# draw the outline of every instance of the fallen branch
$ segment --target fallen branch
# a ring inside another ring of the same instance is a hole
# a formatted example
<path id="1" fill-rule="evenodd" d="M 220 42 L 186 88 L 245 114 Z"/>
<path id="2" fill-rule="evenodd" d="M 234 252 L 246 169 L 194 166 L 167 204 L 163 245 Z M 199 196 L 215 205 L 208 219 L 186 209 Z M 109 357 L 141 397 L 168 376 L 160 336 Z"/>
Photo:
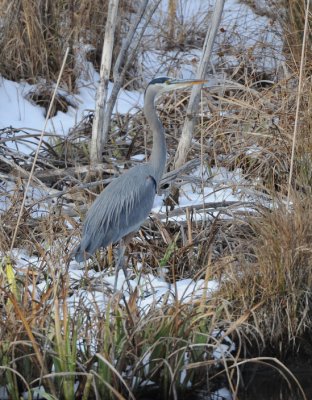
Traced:
<path id="1" fill-rule="evenodd" d="M 87 176 L 90 177 L 105 173 L 111 175 L 116 173 L 115 169 L 109 167 L 107 163 L 103 163 L 99 164 L 91 165 L 85 165 L 60 169 L 57 168 L 48 170 L 40 171 L 36 171 L 35 174 L 36 178 L 37 178 L 44 182 L 55 182 L 55 181 L 70 177 L 82 180 Z"/>
<path id="2" fill-rule="evenodd" d="M 4 175 L 8 177 L 8 181 L 14 179 L 15 181 L 20 178 L 25 179 L 30 179 L 30 172 L 27 171 L 12 160 L 0 155 L 0 161 L 8 165 L 13 172 L 15 171 L 16 175 L 15 177 L 13 174 Z M 39 187 L 48 192 L 52 190 L 46 186 L 43 182 L 34 176 L 31 176 L 31 178 Z"/>
<path id="3" fill-rule="evenodd" d="M 32 138 L 39 140 L 41 135 L 41 132 L 35 129 L 31 128 L 21 128 L 8 127 L 0 129 L 1 134 L 3 135 L 7 134 L 8 136 L 4 137 L 0 137 L 0 143 L 19 141 L 20 140 Z M 58 134 L 54 133 L 44 132 L 44 137 L 54 137 L 59 138 L 62 137 Z M 39 133 L 29 133 L 26 131 L 34 131 Z M 21 132 L 23 132 L 24 133 L 19 135 L 17 134 Z"/>
<path id="4" fill-rule="evenodd" d="M 245 207 L 255 207 L 255 203 L 251 202 L 237 201 L 225 201 L 214 202 L 216 201 L 210 202 L 206 201 L 203 203 L 194 205 L 190 205 L 180 206 L 171 211 L 165 212 L 151 213 L 159 219 L 168 219 L 181 216 L 186 215 L 186 211 L 188 208 L 191 212 L 195 210 L 198 213 L 220 212 L 222 211 L 228 213 L 230 208 Z"/>

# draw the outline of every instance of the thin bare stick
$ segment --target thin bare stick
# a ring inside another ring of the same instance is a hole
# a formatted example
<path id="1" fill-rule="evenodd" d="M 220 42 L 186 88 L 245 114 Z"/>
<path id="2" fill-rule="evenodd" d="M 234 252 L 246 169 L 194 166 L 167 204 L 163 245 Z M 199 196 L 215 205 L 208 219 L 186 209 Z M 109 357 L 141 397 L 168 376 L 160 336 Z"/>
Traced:
<path id="1" fill-rule="evenodd" d="M 92 128 L 92 135 L 90 149 L 90 161 L 93 165 L 102 161 L 102 153 L 104 145 L 107 139 L 105 129 L 105 110 L 107 106 L 108 92 L 108 86 L 111 68 L 115 35 L 115 31 L 117 24 L 118 6 L 120 1 L 116 0 L 110 0 L 108 6 L 108 14 L 106 23 L 100 70 L 100 79 L 99 86 L 97 90 L 95 112 Z"/>
<path id="2" fill-rule="evenodd" d="M 183 127 L 177 150 L 175 155 L 174 164 L 176 169 L 185 163 L 188 152 L 191 147 L 192 136 L 195 124 L 194 114 L 197 110 L 200 98 L 200 93 L 203 85 L 195 85 L 192 89 L 187 111 L 187 115 Z M 204 79 L 205 75 L 207 72 L 211 57 L 214 42 L 219 28 L 225 0 L 219 0 L 215 5 L 214 11 L 211 20 L 210 26 L 207 32 L 203 48 L 203 52 L 201 57 L 196 76 L 197 79 Z"/>
<path id="3" fill-rule="evenodd" d="M 27 183 L 23 198 L 18 217 L 11 244 L 10 249 L 11 254 L 14 247 L 18 229 L 23 213 L 23 209 L 26 201 L 27 195 L 28 190 L 30 186 L 30 183 L 32 180 L 41 145 L 42 144 L 44 135 L 51 112 L 54 102 L 58 88 L 60 84 L 61 77 L 63 73 L 69 52 L 69 48 L 67 48 L 64 56 L 61 68 L 56 85 L 54 89 L 53 95 L 47 113 L 44 126 L 41 133 L 37 148 L 34 158 L 32 166 Z"/>
<path id="4" fill-rule="evenodd" d="M 304 61 L 305 61 L 305 55 L 306 41 L 308 29 L 308 22 L 309 10 L 310 0 L 307 0 L 307 4 L 306 8 L 305 17 L 304 33 L 303 37 L 302 46 L 299 77 L 298 91 L 296 109 L 294 129 L 292 147 L 291 159 L 289 176 L 288 187 L 287 201 L 286 205 L 287 211 L 289 208 L 291 186 L 294 164 L 295 151 L 297 135 L 298 127 L 299 116 L 300 104 L 302 90 Z"/>
<path id="5" fill-rule="evenodd" d="M 91 155 L 90 157 L 91 163 L 102 162 L 102 153 L 104 146 L 107 141 L 113 111 L 117 98 L 119 92 L 122 86 L 126 72 L 129 70 L 129 65 L 132 63 L 135 56 L 142 37 L 152 16 L 159 4 L 161 0 L 155 0 L 152 2 L 142 1 L 137 16 L 134 20 L 124 41 L 114 67 L 113 69 L 114 81 L 111 93 L 109 98 L 105 97 L 105 104 L 101 106 L 102 117 L 101 118 L 101 133 L 99 132 L 97 127 L 92 129 L 92 142 L 98 140 L 98 145 L 94 149 L 94 154 L 92 151 L 92 144 L 91 142 Z M 93 139 L 97 135 L 99 135 L 99 139 Z"/>

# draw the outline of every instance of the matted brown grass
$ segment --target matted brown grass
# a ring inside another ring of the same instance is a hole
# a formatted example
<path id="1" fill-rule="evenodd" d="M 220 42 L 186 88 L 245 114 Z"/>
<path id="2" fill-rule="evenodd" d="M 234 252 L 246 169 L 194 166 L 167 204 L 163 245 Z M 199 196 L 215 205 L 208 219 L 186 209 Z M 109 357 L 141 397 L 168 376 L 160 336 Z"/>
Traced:
<path id="1" fill-rule="evenodd" d="M 11 398 L 18 399 L 24 390 L 43 384 L 47 392 L 57 398 L 74 399 L 74 383 L 79 382 L 77 393 L 79 398 L 136 398 L 145 380 L 152 380 L 164 398 L 175 398 L 186 391 L 189 382 L 211 391 L 219 382 L 218 378 L 222 373 L 235 397 L 238 391 L 241 365 L 250 362 L 275 362 L 258 357 L 268 351 L 283 357 L 291 352 L 311 353 L 311 226 L 311 158 L 310 117 L 311 83 L 307 69 L 303 75 L 303 88 L 290 206 L 285 205 L 296 107 L 298 76 L 296 58 L 287 68 L 288 76 L 278 70 L 277 79 L 270 84 L 253 86 L 253 75 L 249 75 L 250 69 L 241 64 L 245 84 L 236 90 L 203 94 L 200 112 L 201 122 L 196 129 L 189 159 L 201 157 L 206 168 L 220 167 L 235 171 L 239 167 L 244 177 L 244 188 L 254 203 L 249 209 L 225 209 L 218 215 L 209 209 L 209 219 L 204 222 L 194 222 L 192 210 L 181 210 L 186 222 L 159 221 L 154 215 L 145 225 L 126 253 L 133 275 L 144 273 L 158 274 L 163 267 L 168 271 L 163 276 L 173 284 L 181 278 L 217 280 L 220 285 L 219 291 L 182 303 L 176 297 L 171 303 L 165 298 L 144 313 L 138 304 L 144 296 L 144 288 L 136 288 L 127 301 L 111 292 L 111 288 L 100 278 L 92 278 L 92 268 L 99 272 L 113 270 L 113 259 L 111 250 L 97 254 L 92 264 L 75 280 L 70 280 L 67 269 L 74 238 L 79 236 L 82 227 L 76 216 L 82 216 L 104 184 L 100 181 L 96 187 L 86 186 L 75 192 L 75 186 L 83 179 L 100 180 L 103 176 L 82 178 L 70 176 L 43 182 L 46 187 L 62 191 L 58 205 L 49 209 L 49 214 L 40 217 L 32 215 L 36 202 L 29 199 L 17 234 L 16 246 L 24 249 L 27 259 L 22 269 L 15 268 L 14 259 L 8 260 L 3 257 L 0 271 L 0 305 L 2 318 L 0 325 L 0 378 L 9 389 Z M 29 9 L 25 8 L 21 25 L 12 31 L 15 40 L 5 42 L 8 59 L 22 77 L 31 80 L 47 70 L 53 80 L 53 65 L 42 64 L 49 49 L 40 40 L 44 34 L 37 11 L 29 17 Z M 118 163 L 108 162 L 105 179 L 118 174 L 118 164 L 132 165 L 131 155 L 148 153 L 152 143 L 141 112 L 133 116 L 115 117 L 106 155 L 117 157 Z M 39 161 L 40 168 L 54 165 L 58 168 L 75 167 L 78 161 L 88 164 L 88 144 L 92 115 L 65 140 L 59 139 L 45 145 Z M 187 95 L 181 92 L 173 101 L 171 96 L 159 103 L 159 111 L 167 129 L 169 161 L 171 166 L 184 117 Z M 0 244 L 3 254 L 9 250 L 10 242 L 23 195 L 23 175 L 7 196 L 11 202 L 10 208 L 0 216 Z M 236 342 L 236 352 L 224 354 L 217 364 L 212 352 L 225 340 L 226 335 Z M 9 155 L 10 164 L 3 163 L 2 174 L 29 169 L 29 161 Z M 32 42 L 41 59 L 33 62 L 33 54 L 14 53 L 13 47 L 24 45 L 26 39 Z M 93 17 L 86 12 L 72 17 L 86 19 L 85 30 Z M 37 3 L 29 0 L 24 6 L 35 7 Z M 87 9 L 92 3 L 82 1 L 81 6 Z M 234 193 L 241 187 L 236 183 L 231 186 Z M 276 360 L 276 366 L 284 373 L 284 367 Z M 57 51 L 50 60 L 57 64 Z M 27 67 L 21 62 L 28 57 Z M 106 18 L 104 12 L 97 18 Z M 12 8 L 11 21 L 15 21 Z"/>

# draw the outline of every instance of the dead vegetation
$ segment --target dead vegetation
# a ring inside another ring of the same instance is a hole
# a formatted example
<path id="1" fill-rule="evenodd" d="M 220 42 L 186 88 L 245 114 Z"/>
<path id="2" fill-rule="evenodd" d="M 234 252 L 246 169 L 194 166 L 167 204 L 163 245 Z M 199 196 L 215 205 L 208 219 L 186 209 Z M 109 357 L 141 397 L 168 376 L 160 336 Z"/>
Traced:
<path id="1" fill-rule="evenodd" d="M 66 138 L 46 135 L 36 167 L 32 187 L 45 193 L 40 202 L 29 193 L 15 244 L 15 248 L 23 248 L 23 268 L 14 268 L 20 259 L 2 257 L 0 272 L 0 306 L 2 318 L 0 325 L 0 383 L 6 387 L 11 399 L 19 399 L 21 394 L 42 385 L 51 398 L 139 398 L 145 393 L 161 392 L 161 398 L 177 398 L 188 393 L 189 385 L 211 392 L 226 380 L 235 398 L 239 390 L 241 363 L 251 361 L 271 364 L 277 361 L 260 359 L 265 353 L 283 358 L 291 354 L 311 355 L 311 235 L 311 150 L 310 119 L 311 83 L 308 64 L 304 71 L 299 116 L 299 133 L 297 138 L 289 204 L 287 198 L 298 91 L 298 60 L 295 56 L 284 71 L 279 71 L 274 78 L 255 75 L 243 62 L 232 76 L 242 86 L 222 92 L 212 90 L 203 94 L 200 123 L 196 129 L 188 161 L 196 160 L 206 172 L 216 168 L 243 172 L 244 185 L 220 181 L 220 188 L 229 185 L 232 191 L 242 190 L 251 201 L 212 204 L 208 197 L 202 207 L 167 209 L 167 215 L 153 215 L 128 248 L 127 260 L 132 269 L 131 278 L 137 279 L 138 285 L 129 298 L 113 296 L 110 287 L 104 279 L 114 267 L 112 248 L 99 253 L 87 269 L 79 272 L 76 279 L 69 279 L 68 270 L 69 254 L 81 228 L 77 215 L 82 217 L 88 205 L 113 177 L 120 173 L 120 164 L 130 167 L 135 154 L 148 154 L 151 144 L 142 113 L 114 117 L 110 137 L 103 164 L 89 171 L 88 149 L 93 113 L 88 114 Z M 1 189 L 9 206 L 0 216 L 0 250 L 4 255 L 9 251 L 34 153 L 24 155 L 19 147 L 21 143 L 35 143 L 39 135 L 7 128 L 0 140 L 0 167 Z M 140 280 L 145 275 L 159 276 L 160 270 L 164 279 L 173 286 L 181 278 L 202 279 L 206 286 L 211 279 L 219 283 L 219 289 L 208 296 L 204 293 L 180 300 L 172 295 L 151 301 L 147 307 L 143 301 L 154 295 Z M 184 93 L 175 99 L 165 97 L 159 105 L 160 116 L 166 127 L 169 161 L 171 167 L 184 116 L 187 97 Z M 19 49 L 13 63 L 21 77 L 32 80 L 48 69 L 52 81 L 58 68 L 29 62 L 25 70 L 19 60 L 28 58 Z M 186 176 L 186 170 L 177 177 L 181 185 L 186 182 L 197 188 L 207 184 L 206 179 Z M 10 31 L 13 36 L 24 40 L 28 21 L 25 7 L 23 14 L 23 32 Z M 47 54 L 46 42 L 38 38 L 39 54 Z M 214 355 L 221 344 L 227 346 L 217 362 Z M 295 382 L 294 377 L 277 363 L 289 381 Z M 45 97 L 32 99 L 46 102 L 50 95 L 48 90 Z M 236 343 L 235 351 L 231 351 L 229 337 Z M 73 18 L 87 18 L 85 13 L 74 14 Z M 74 87 L 73 80 L 65 75 L 69 87 Z M 15 150 L 6 145 L 8 140 L 15 142 Z M 170 23 L 169 32 L 174 39 L 176 34 Z M 9 57 L 15 56 L 13 50 L 7 46 Z M 183 216 L 184 222 L 168 219 Z M 8 8 L 12 22 L 14 10 Z M 8 66 L 1 65 L 3 75 Z M 105 11 L 96 18 L 105 18 Z M 90 4 L 82 2 L 86 10 Z"/>
<path id="2" fill-rule="evenodd" d="M 15 81 L 24 80 L 34 83 L 42 81 L 50 83 L 56 81 L 66 48 L 70 48 L 69 59 L 62 77 L 63 87 L 70 92 L 75 92 L 75 84 L 78 72 L 81 67 L 77 61 L 78 51 L 87 51 L 87 57 L 98 69 L 102 48 L 103 34 L 105 26 L 108 2 L 87 0 L 79 1 L 55 1 L 39 2 L 35 0 L 18 1 L 2 0 L 0 4 L 0 15 L 5 16 L 2 21 L 0 40 L 0 74 L 4 77 Z M 136 10 L 136 3 L 131 5 L 126 1 L 120 1 L 120 11 L 113 58 L 116 59 L 121 45 L 121 40 L 129 26 L 129 18 Z M 131 80 L 133 76 L 130 71 L 134 66 L 135 60 L 125 79 Z"/>

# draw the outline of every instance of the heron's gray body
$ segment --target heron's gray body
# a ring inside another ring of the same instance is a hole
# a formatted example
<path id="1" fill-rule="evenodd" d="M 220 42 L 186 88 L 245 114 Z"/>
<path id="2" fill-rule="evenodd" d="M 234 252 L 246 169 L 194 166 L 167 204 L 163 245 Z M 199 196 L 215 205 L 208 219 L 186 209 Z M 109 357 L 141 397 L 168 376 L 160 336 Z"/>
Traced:
<path id="1" fill-rule="evenodd" d="M 76 261 L 81 262 L 92 255 L 98 248 L 107 246 L 112 243 L 118 242 L 122 238 L 131 233 L 138 230 L 141 225 L 147 218 L 152 208 L 154 199 L 156 192 L 156 181 L 154 177 L 154 171 L 150 164 L 136 166 L 123 174 L 110 183 L 98 197 L 93 204 L 86 216 L 81 243 L 75 251 L 75 255 Z"/>
<path id="2" fill-rule="evenodd" d="M 166 146 L 164 129 L 156 113 L 155 100 L 160 93 L 186 87 L 195 84 L 203 83 L 205 81 L 187 80 L 182 81 L 163 77 L 152 80 L 145 91 L 144 108 L 144 114 L 153 133 L 153 147 L 149 163 L 134 167 L 123 174 L 110 183 L 98 197 L 88 211 L 84 224 L 81 244 L 74 250 L 73 255 L 78 262 L 82 262 L 91 256 L 97 249 L 119 241 L 127 235 L 138 230 L 140 226 L 148 216 L 151 210 L 158 185 L 165 169 L 166 159 Z"/>
<path id="3" fill-rule="evenodd" d="M 87 214 L 84 224 L 82 238 L 80 245 L 75 249 L 74 253 L 76 261 L 81 262 L 90 257 L 97 249 L 119 241 L 127 235 L 138 230 L 140 226 L 147 218 L 151 210 L 155 196 L 157 187 L 165 168 L 166 158 L 166 145 L 163 126 L 157 116 L 154 103 L 156 97 L 160 90 L 154 87 L 149 85 L 146 90 L 145 95 L 144 112 L 147 120 L 153 132 L 153 145 L 151 157 L 149 162 L 132 168 L 111 182 L 98 197 L 92 205 Z"/>

